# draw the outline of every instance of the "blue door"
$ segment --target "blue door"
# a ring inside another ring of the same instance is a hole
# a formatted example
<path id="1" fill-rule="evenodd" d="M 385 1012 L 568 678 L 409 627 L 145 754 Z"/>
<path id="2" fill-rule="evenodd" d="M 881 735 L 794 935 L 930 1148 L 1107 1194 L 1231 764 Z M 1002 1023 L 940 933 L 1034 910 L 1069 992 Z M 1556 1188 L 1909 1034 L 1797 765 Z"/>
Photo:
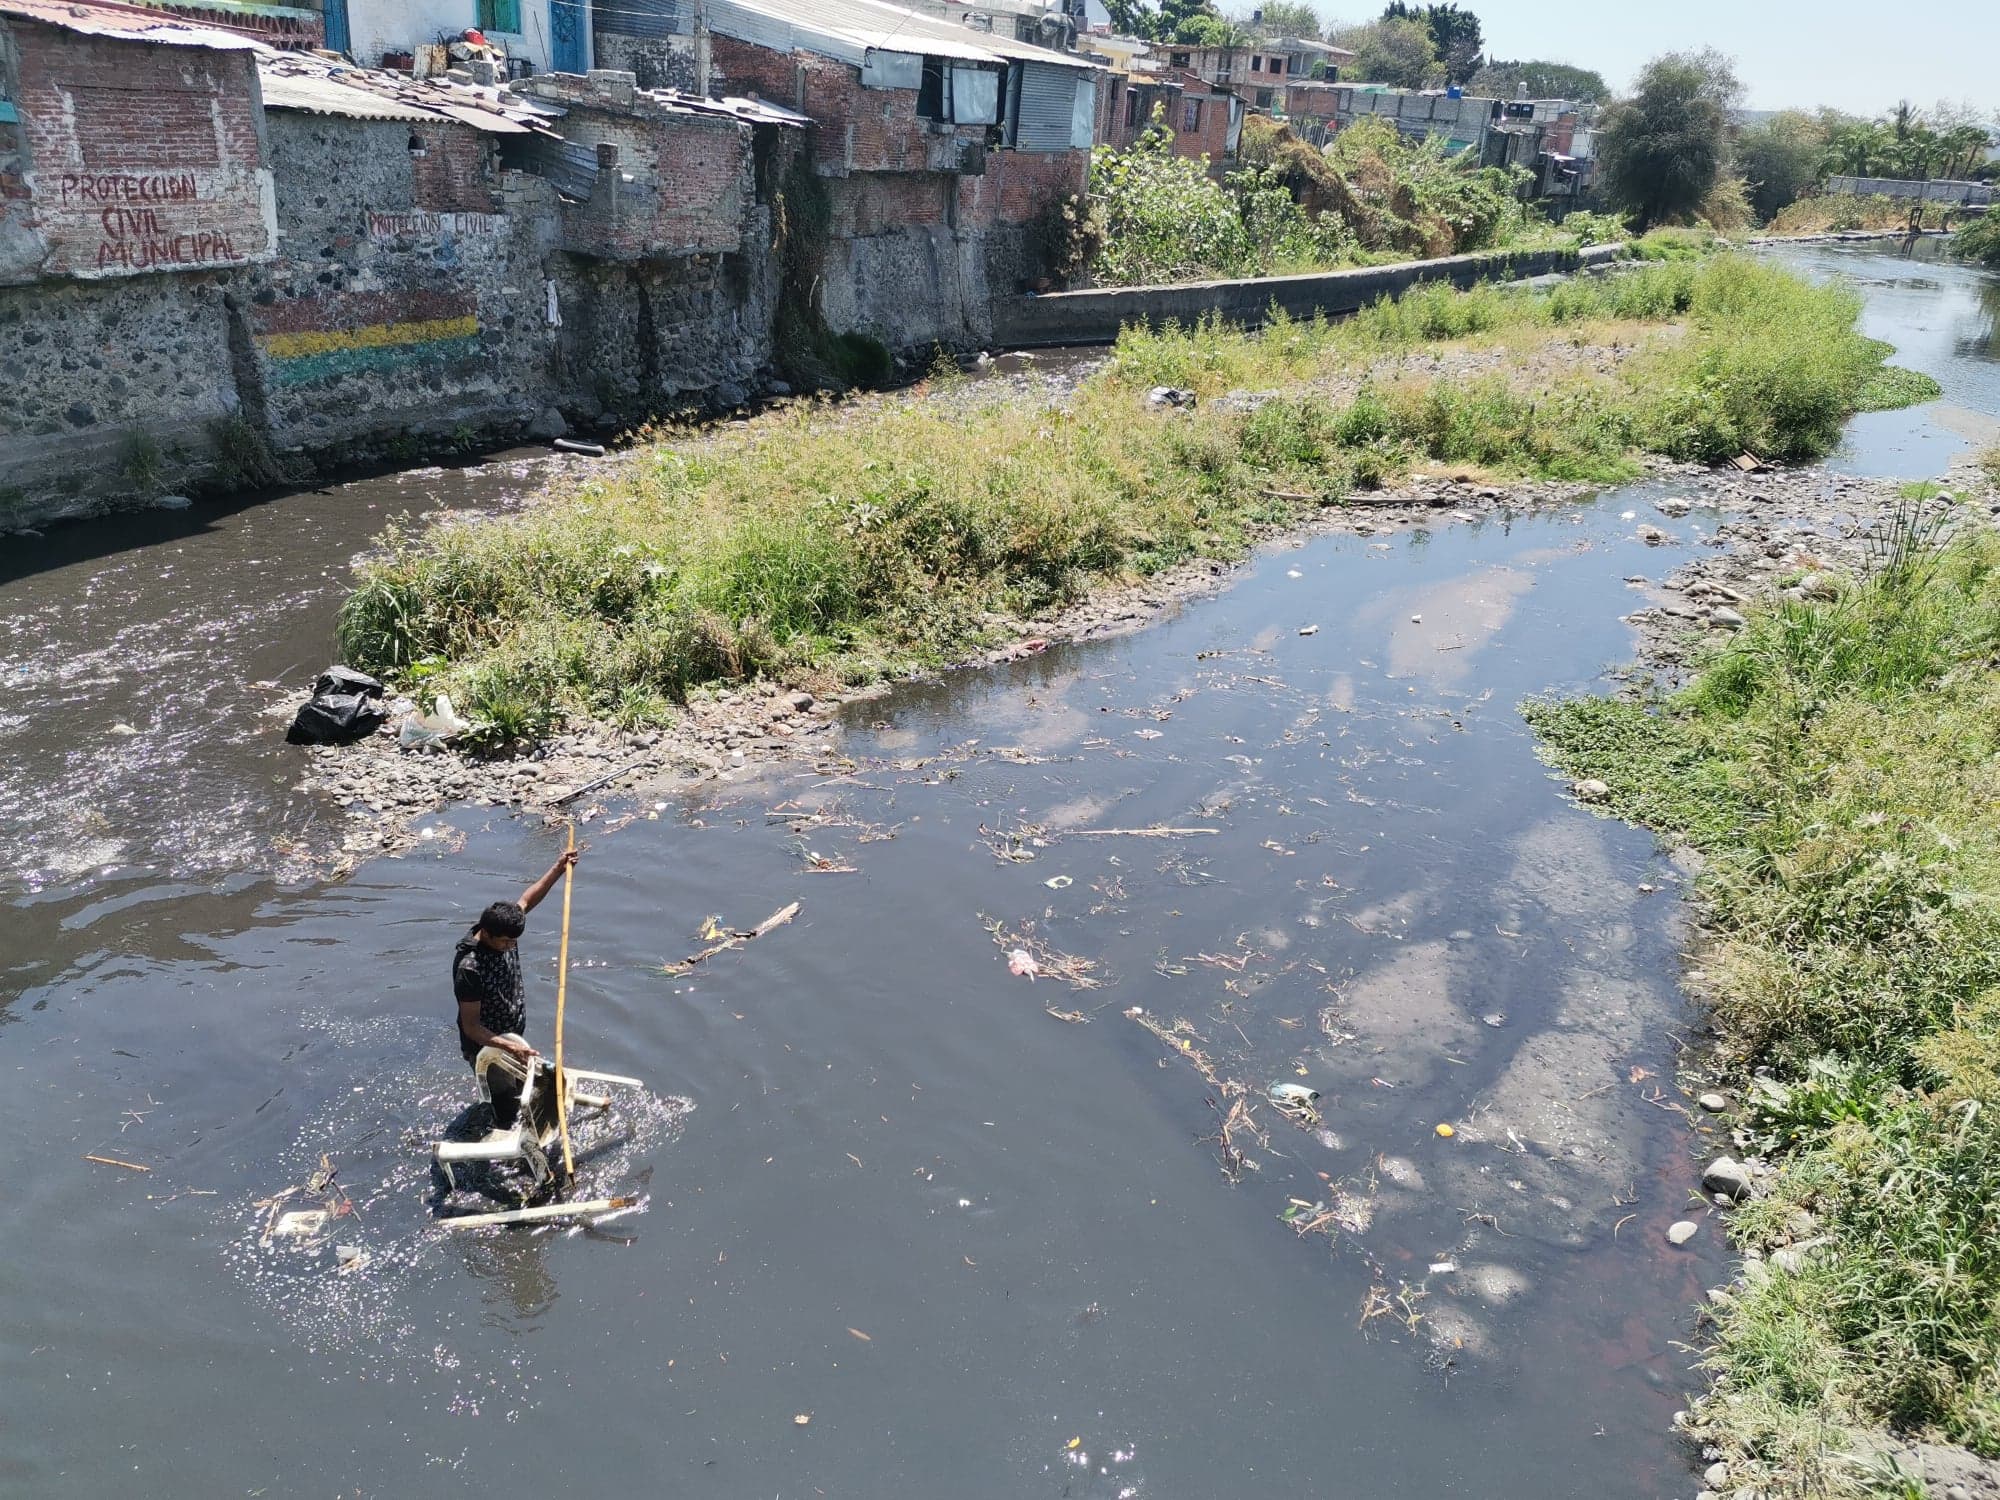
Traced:
<path id="1" fill-rule="evenodd" d="M 324 45 L 328 50 L 345 54 L 350 48 L 350 36 L 347 0 L 324 0 Z"/>
<path id="2" fill-rule="evenodd" d="M 585 41 L 586 23 L 584 13 L 585 0 L 550 0 L 552 57 L 551 62 L 552 70 L 560 73 L 583 74 L 589 70 Z"/>

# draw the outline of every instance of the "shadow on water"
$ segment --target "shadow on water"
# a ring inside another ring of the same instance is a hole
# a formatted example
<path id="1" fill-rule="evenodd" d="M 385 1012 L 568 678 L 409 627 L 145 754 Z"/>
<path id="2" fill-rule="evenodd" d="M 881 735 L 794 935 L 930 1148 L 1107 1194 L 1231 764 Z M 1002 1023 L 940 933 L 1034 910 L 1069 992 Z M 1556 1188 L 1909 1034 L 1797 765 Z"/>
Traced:
<path id="1" fill-rule="evenodd" d="M 497 473 L 459 490 L 439 478 L 250 510 L 128 551 L 19 576 L 1 593 L 0 816 L 11 888 L 0 1123 L 23 1161 L 0 1232 L 8 1427 L 0 1486 L 39 1496 L 327 1491 L 379 1495 L 587 1483 L 702 1493 L 1120 1497 L 1243 1494 L 1661 1497 L 1695 1487 L 1670 1433 L 1692 1307 L 1721 1272 L 1720 1228 L 1690 1196 L 1689 1124 L 1669 1083 L 1678 998 L 1679 877 L 1644 835 L 1573 808 L 1539 763 L 1514 707 L 1527 694 L 1588 688 L 1632 649 L 1619 617 L 1718 524 L 1714 511 L 1667 521 L 1645 483 L 1568 513 L 1271 550 L 1229 591 L 1144 632 L 902 689 L 844 712 L 851 771 L 713 787 L 590 843 L 575 892 L 569 1056 L 648 1082 L 586 1169 L 588 1190 L 644 1200 L 596 1234 L 445 1232 L 426 1146 L 472 1099 L 445 982 L 451 944 L 481 906 L 548 863 L 552 836 L 494 812 L 460 807 L 433 820 L 449 834 L 333 886 L 285 881 L 274 841 L 302 836 L 288 769 L 252 683 L 317 669 L 348 556 L 395 509 L 498 501 L 533 478 Z M 704 917 L 743 927 L 797 899 L 795 923 L 687 969 Z M 526 937 L 532 1035 L 547 1039 L 556 942 L 546 910 Z M 306 1202 L 335 1210 L 313 1234 L 273 1236 L 273 1213 Z M 1689 1252 L 1663 1239 L 1680 1216 L 1702 1223 Z M 1673 533 L 1663 548 L 1636 540 L 1640 515 Z"/>

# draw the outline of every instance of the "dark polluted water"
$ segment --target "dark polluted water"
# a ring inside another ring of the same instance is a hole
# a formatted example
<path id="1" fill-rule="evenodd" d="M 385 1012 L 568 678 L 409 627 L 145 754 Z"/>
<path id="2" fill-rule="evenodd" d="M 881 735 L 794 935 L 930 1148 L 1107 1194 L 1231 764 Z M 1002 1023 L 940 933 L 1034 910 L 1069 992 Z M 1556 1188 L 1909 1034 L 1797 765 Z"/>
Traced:
<path id="1" fill-rule="evenodd" d="M 1631 574 L 1661 578 L 1719 519 L 1698 509 L 1657 549 L 1632 536 L 1666 486 L 1639 485 L 1563 514 L 1311 542 L 1264 553 L 1229 591 L 1144 632 L 912 687 L 848 711 L 850 773 L 714 785 L 610 832 L 594 821 L 576 889 L 568 1047 L 575 1062 L 643 1076 L 650 1091 L 582 1168 L 591 1191 L 638 1194 L 642 1208 L 586 1232 L 449 1235 L 435 1226 L 426 1144 L 472 1096 L 449 1032 L 448 952 L 473 914 L 547 865 L 556 836 L 485 809 L 447 811 L 418 851 L 326 885 L 294 880 L 282 851 L 319 836 L 321 813 L 298 803 L 256 680 L 304 681 L 323 656 L 345 556 L 409 498 L 490 505 L 529 482 L 505 468 L 280 499 L 253 512 L 162 519 L 162 533 L 91 557 L 60 533 L 15 554 L 0 592 L 0 757 L 10 929 L 0 983 L 0 1120 L 19 1162 L 1 1234 L 2 1491 L 24 1495 L 427 1494 L 591 1484 L 734 1496 L 1673 1495 L 1698 1487 L 1669 1429 L 1700 1289 L 1720 1276 L 1720 1226 L 1705 1218 L 1692 1254 L 1667 1248 L 1665 1226 L 1691 1212 L 1686 1123 L 1671 1085 L 1680 879 L 1645 835 L 1575 809 L 1535 759 L 1518 700 L 1592 685 L 1630 652 Z M 319 1236 L 267 1236 L 285 1194 L 328 1166 L 351 1209 Z M 796 921 L 678 975 L 707 918 L 745 928 L 797 900 Z M 531 1030 L 546 1041 L 553 1000 L 555 908 L 529 928 Z M 1274 1084 L 1317 1091 L 1312 1114 L 1272 1103 Z"/>

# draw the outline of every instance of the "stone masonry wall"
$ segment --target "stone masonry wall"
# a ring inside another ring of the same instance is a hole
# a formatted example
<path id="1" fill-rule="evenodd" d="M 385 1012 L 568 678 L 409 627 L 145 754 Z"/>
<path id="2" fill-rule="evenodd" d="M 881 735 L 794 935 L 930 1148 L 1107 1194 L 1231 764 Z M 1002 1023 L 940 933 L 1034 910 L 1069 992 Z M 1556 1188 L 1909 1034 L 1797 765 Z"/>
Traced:
<path id="1" fill-rule="evenodd" d="M 559 75 L 531 81 L 526 91 L 564 107 L 566 114 L 550 123 L 578 147 L 616 149 L 616 168 L 599 170 L 591 201 L 563 207 L 565 242 L 570 248 L 618 259 L 737 251 L 744 231 L 744 211 L 755 195 L 751 126 L 730 116 L 697 112 L 646 98 L 628 81 L 613 85 L 594 75 L 588 79 Z"/>
<path id="2" fill-rule="evenodd" d="M 35 286 L 0 287 L 0 484 L 0 532 L 13 523 L 96 510 L 122 496 L 154 495 L 208 464 L 213 450 L 208 424 L 227 417 L 237 405 L 223 296 L 227 275 L 182 273 L 95 281 L 54 280 Z"/>
<path id="3" fill-rule="evenodd" d="M 594 36 L 595 63 L 599 68 L 633 72 L 639 90 L 669 89 L 688 94 L 699 94 L 696 43 L 692 37 L 673 36 L 656 38 L 632 37 L 609 32 L 600 24 Z"/>
<path id="4" fill-rule="evenodd" d="M 738 404 L 763 382 L 771 361 L 773 316 L 778 292 L 775 264 L 769 256 L 705 255 L 623 263 L 563 254 L 551 262 L 564 312 L 557 362 L 566 408 L 586 418 L 615 414 L 627 419 L 698 405 L 710 397 L 725 405 Z M 768 209 L 759 208 L 754 217 L 768 230 Z"/>
<path id="5" fill-rule="evenodd" d="M 512 211 L 501 213 L 501 173 L 492 139 L 467 125 L 363 120 L 272 110 L 269 127 L 280 209 L 280 253 L 274 261 L 241 274 L 231 292 L 239 343 L 249 340 L 240 383 L 247 412 L 280 450 L 323 450 L 528 420 L 554 397 L 542 262 L 553 241 L 554 193 L 538 178 L 512 182 Z"/>

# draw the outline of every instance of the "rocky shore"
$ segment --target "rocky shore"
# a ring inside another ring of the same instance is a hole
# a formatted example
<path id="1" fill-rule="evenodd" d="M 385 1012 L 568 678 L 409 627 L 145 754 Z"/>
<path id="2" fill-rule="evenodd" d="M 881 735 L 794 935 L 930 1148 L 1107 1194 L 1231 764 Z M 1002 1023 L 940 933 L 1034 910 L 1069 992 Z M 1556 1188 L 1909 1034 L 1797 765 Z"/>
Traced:
<path id="1" fill-rule="evenodd" d="M 1818 466 L 1751 474 L 1685 468 L 1669 471 L 1677 484 L 1634 518 L 1637 536 L 1656 545 L 1684 539 L 1698 530 L 1708 553 L 1656 579 L 1637 573 L 1626 580 L 1647 602 L 1625 618 L 1640 632 L 1638 663 L 1656 678 L 1675 679 L 1684 673 L 1708 636 L 1741 628 L 1745 604 L 1781 593 L 1797 598 L 1836 599 L 1844 585 L 1877 557 L 1900 519 L 1925 527 L 1947 524 L 2000 524 L 2000 502 L 1986 476 L 1967 460 L 1940 481 L 1936 495 L 1913 500 L 1899 481 L 1841 475 Z"/>
<path id="2" fill-rule="evenodd" d="M 1832 600 L 1881 558 L 1899 530 L 1935 536 L 1963 526 L 2000 526 L 2000 487 L 1968 457 L 1932 487 L 1839 475 L 1818 467 L 1755 475 L 1695 473 L 1653 502 L 1650 515 L 1632 515 L 1640 538 L 1659 543 L 1699 526 L 1708 552 L 1656 580 L 1635 574 L 1627 580 L 1648 602 L 1626 618 L 1640 633 L 1634 690 L 1683 681 L 1707 643 L 1744 625 L 1743 609 L 1779 597 Z M 2000 1463 L 1951 1445 L 1904 1441 L 1885 1431 L 1867 1435 L 1853 1459 L 1857 1466 L 1906 1476 L 1924 1488 L 1909 1491 L 1952 1500 L 2000 1500 Z M 1712 1086 L 1718 1073 L 1697 1043 L 1684 1057 L 1683 1088 L 1724 1131 L 1733 1153 L 1708 1160 L 1700 1188 L 1723 1210 L 1763 1193 L 1775 1168 L 1753 1154 L 1753 1136 L 1731 1122 L 1739 1101 Z M 1709 1393 L 1675 1418 L 1705 1463 L 1698 1500 L 1762 1500 L 1761 1480 L 1731 1466 L 1726 1436 L 1732 1425 L 1725 1405 L 1742 1397 Z M 1750 1285 L 1794 1273 L 1826 1242 L 1810 1214 L 1800 1209 L 1768 1240 L 1746 1245 L 1732 1281 L 1707 1291 L 1712 1306 L 1727 1307 Z M 1701 996 L 1705 979 L 1697 941 L 1694 964 L 1683 977 L 1690 994 Z M 1577 783 L 1578 800 L 1593 801 L 1594 783 Z"/>

